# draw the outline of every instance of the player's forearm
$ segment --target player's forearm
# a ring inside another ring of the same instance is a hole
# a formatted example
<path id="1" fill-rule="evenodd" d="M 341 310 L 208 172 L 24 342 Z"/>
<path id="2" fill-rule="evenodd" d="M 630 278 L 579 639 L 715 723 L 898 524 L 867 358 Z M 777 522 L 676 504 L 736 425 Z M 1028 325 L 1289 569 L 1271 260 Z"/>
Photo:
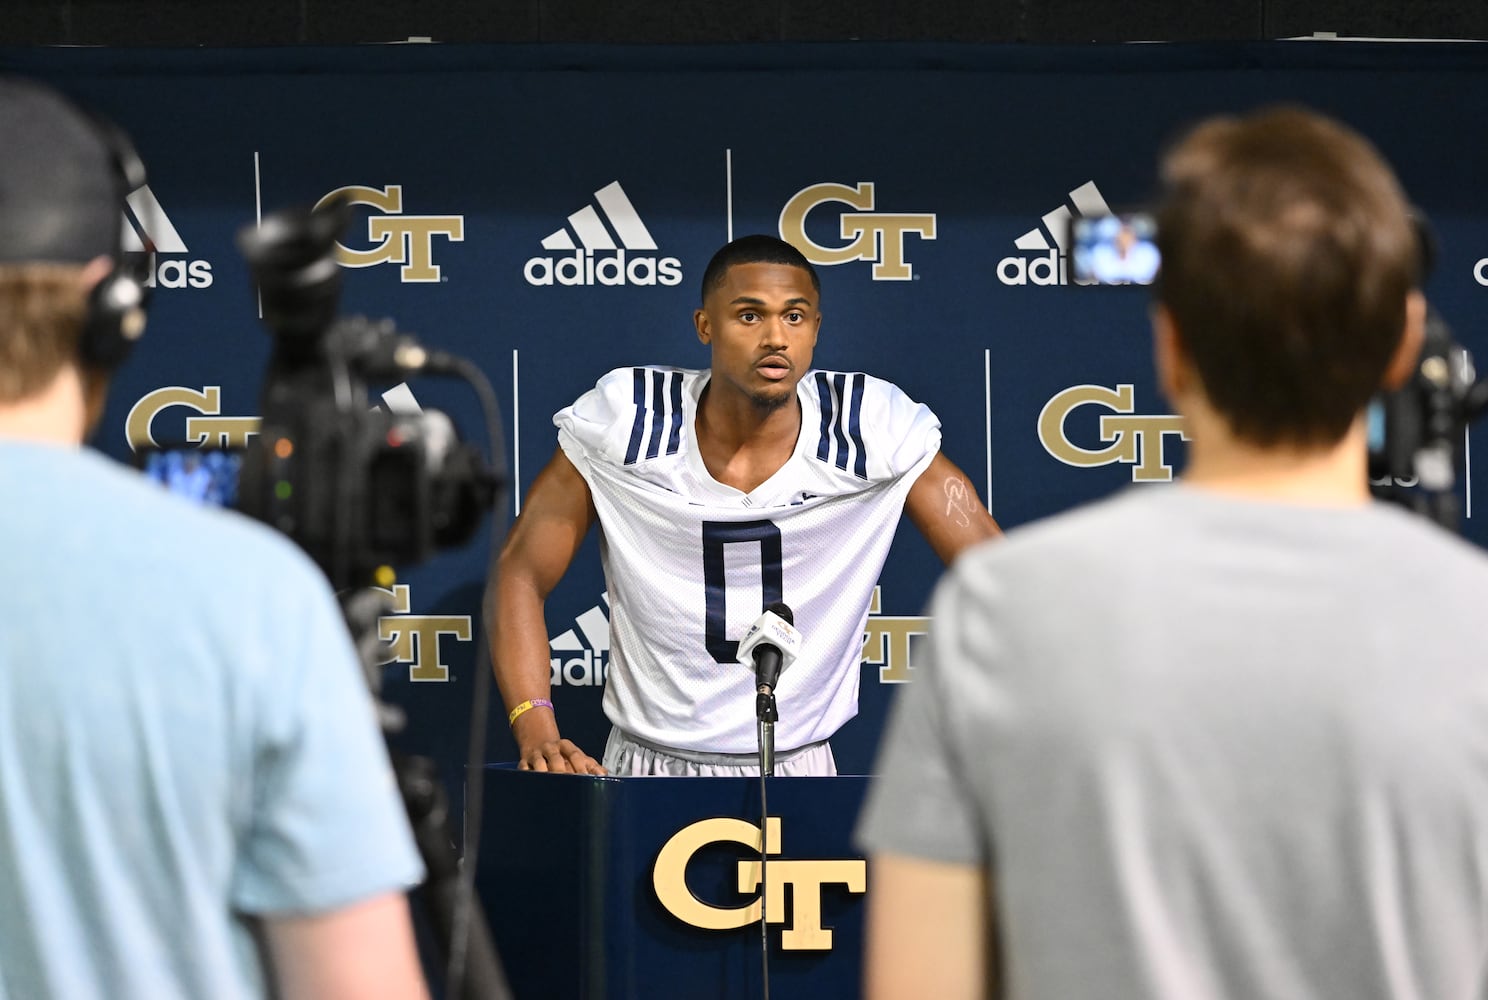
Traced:
<path id="1" fill-rule="evenodd" d="M 976 498 L 973 492 L 974 505 L 970 511 L 964 541 L 960 548 L 963 549 L 1001 535 L 1002 530 L 988 510 Z"/>
<path id="2" fill-rule="evenodd" d="M 496 682 L 508 713 L 534 700 L 549 700 L 551 695 L 549 653 L 542 599 L 532 587 L 518 578 L 502 578 L 495 590 L 491 642 L 491 653 Z M 545 706 L 527 708 L 512 723 L 513 735 L 521 746 L 559 737 L 553 712 Z"/>

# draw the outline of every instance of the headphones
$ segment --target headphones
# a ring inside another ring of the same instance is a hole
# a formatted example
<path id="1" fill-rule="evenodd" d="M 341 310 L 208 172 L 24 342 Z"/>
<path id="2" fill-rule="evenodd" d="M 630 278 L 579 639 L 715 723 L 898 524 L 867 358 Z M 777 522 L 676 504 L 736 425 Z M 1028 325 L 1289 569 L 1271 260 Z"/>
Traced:
<path id="1" fill-rule="evenodd" d="M 110 373 L 121 364 L 144 333 L 151 264 L 155 248 L 148 234 L 143 234 L 143 251 L 125 251 L 123 239 L 124 226 L 128 226 L 126 211 L 130 198 L 146 186 L 145 167 L 125 132 L 107 120 L 84 112 L 91 120 L 114 165 L 120 235 L 115 245 L 110 269 L 90 293 L 78 345 L 79 359 L 84 366 L 103 373 Z"/>

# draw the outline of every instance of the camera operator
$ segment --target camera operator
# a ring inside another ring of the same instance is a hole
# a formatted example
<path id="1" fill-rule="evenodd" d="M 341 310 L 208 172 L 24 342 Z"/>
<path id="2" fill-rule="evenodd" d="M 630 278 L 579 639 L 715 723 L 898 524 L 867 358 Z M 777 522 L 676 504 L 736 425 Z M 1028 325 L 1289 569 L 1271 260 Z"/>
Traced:
<path id="1" fill-rule="evenodd" d="M 1424 317 L 1414 232 L 1397 181 L 1376 151 L 1356 133 L 1305 110 L 1284 108 L 1201 123 L 1165 157 L 1157 239 L 1163 257 L 1153 316 L 1157 378 L 1192 435 L 1187 469 L 1178 485 L 1140 488 L 1011 534 L 960 559 L 935 594 L 930 661 L 897 708 L 858 836 L 875 857 L 867 952 L 870 996 L 959 998 L 999 993 L 1015 998 L 1185 1000 L 1478 999 L 1488 973 L 1488 690 L 1480 664 L 1488 639 L 1480 604 L 1488 586 L 1488 558 L 1430 521 L 1368 497 L 1364 409 L 1378 388 L 1398 386 L 1415 365 Z"/>
<path id="2" fill-rule="evenodd" d="M 403 891 L 422 875 L 352 643 L 324 578 L 292 542 L 243 516 L 188 504 L 81 446 L 100 416 L 108 376 L 142 328 L 142 274 L 120 244 L 125 199 L 145 182 L 128 141 L 43 86 L 0 78 L 0 507 L 0 545 L 9 582 L 0 614 L 0 994 L 33 998 L 329 998 L 426 997 Z"/>

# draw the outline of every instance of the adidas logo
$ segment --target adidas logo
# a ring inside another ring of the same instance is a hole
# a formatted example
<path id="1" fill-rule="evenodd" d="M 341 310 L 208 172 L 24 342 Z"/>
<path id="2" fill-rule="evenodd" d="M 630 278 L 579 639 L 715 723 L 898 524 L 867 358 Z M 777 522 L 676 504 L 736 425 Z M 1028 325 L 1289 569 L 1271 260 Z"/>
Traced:
<path id="1" fill-rule="evenodd" d="M 609 622 L 606 597 L 602 596 L 601 603 L 578 616 L 575 620 L 576 629 L 570 629 L 550 640 L 550 682 L 552 686 L 603 686 L 609 668 Z"/>
<path id="2" fill-rule="evenodd" d="M 524 275 L 528 283 L 536 286 L 651 285 L 676 286 L 682 281 L 681 261 L 674 257 L 651 256 L 658 246 L 617 180 L 593 193 L 599 209 L 591 204 L 568 216 L 568 228 L 561 228 L 540 241 L 543 250 L 564 252 L 562 256 L 536 256 L 525 262 Z"/>
<path id="3" fill-rule="evenodd" d="M 997 265 L 997 277 L 1004 285 L 1067 285 L 1066 260 L 1069 225 L 1073 216 L 1067 204 L 1061 206 L 1041 217 L 1042 228 L 1036 227 L 1014 240 L 1016 249 L 1031 253 L 1004 257 Z M 1068 192 L 1070 203 L 1081 216 L 1097 216 L 1110 214 L 1110 208 L 1092 180 Z"/>
<path id="4" fill-rule="evenodd" d="M 167 254 L 188 254 L 188 248 L 147 184 L 129 194 L 123 217 L 123 246 L 126 252 L 140 253 L 153 246 L 150 274 L 146 282 L 147 287 L 184 288 L 206 288 L 211 286 L 213 278 L 210 262 L 203 260 L 188 260 L 161 256 Z"/>

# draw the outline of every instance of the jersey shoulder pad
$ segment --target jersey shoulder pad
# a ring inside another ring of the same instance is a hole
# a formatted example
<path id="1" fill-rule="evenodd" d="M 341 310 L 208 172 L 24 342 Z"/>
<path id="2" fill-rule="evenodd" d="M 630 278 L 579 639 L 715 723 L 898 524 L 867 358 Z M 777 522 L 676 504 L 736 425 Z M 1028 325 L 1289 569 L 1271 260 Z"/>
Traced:
<path id="1" fill-rule="evenodd" d="M 662 366 L 639 366 L 613 369 L 598 380 L 597 385 L 553 417 L 566 452 L 576 445 L 586 458 L 602 460 L 614 464 L 633 465 L 641 461 L 677 454 L 682 447 L 684 395 L 688 380 L 697 374 L 689 370 Z"/>
<path id="2" fill-rule="evenodd" d="M 940 448 L 940 422 L 928 407 L 915 401 L 891 382 L 860 372 L 836 372 L 819 370 L 808 373 L 810 399 L 817 424 L 815 458 L 861 479 L 873 481 L 898 477 L 920 466 Z"/>

